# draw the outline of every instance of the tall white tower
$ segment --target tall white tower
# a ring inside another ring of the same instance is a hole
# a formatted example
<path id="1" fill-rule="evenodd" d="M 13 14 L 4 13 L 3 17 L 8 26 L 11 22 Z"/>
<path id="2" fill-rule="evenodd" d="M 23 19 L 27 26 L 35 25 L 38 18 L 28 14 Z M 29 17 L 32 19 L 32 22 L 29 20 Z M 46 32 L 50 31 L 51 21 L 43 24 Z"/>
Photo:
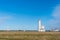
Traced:
<path id="1" fill-rule="evenodd" d="M 38 31 L 42 31 L 40 30 L 41 28 L 41 22 L 42 21 L 38 20 Z"/>
<path id="2" fill-rule="evenodd" d="M 43 27 L 40 20 L 38 20 L 38 31 L 41 32 L 45 32 L 44 25 Z"/>

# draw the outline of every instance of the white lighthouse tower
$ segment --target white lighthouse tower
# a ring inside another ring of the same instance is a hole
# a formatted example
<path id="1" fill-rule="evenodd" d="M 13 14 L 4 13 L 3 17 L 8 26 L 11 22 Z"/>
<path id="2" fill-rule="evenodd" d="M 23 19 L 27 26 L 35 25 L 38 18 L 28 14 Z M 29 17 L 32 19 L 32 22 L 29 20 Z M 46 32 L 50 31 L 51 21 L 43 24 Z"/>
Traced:
<path id="1" fill-rule="evenodd" d="M 38 31 L 42 31 L 40 30 L 41 28 L 41 22 L 42 21 L 38 20 Z"/>
<path id="2" fill-rule="evenodd" d="M 38 20 L 38 31 L 41 32 L 45 32 L 44 25 L 43 27 L 40 20 Z"/>

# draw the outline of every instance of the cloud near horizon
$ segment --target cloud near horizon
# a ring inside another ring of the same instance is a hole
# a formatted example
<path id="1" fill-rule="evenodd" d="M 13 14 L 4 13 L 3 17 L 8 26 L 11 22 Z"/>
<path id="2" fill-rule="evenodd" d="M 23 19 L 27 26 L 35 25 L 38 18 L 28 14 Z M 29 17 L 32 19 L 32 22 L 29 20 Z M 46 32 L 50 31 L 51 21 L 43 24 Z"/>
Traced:
<path id="1" fill-rule="evenodd" d="M 56 8 L 55 6 L 53 11 L 52 14 L 52 20 L 51 18 L 48 22 L 49 26 L 56 27 L 60 27 L 60 4 L 56 6 Z"/>
<path id="2" fill-rule="evenodd" d="M 0 24 L 1 24 L 10 19 L 12 18 L 9 16 L 3 16 L 1 17 L 0 18 Z"/>

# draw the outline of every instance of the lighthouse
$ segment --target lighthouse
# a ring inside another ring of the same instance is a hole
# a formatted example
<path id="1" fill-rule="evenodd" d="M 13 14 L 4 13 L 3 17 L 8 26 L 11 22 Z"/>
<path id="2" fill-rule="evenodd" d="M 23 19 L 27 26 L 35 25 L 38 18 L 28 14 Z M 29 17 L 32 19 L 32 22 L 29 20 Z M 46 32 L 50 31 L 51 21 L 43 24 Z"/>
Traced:
<path id="1" fill-rule="evenodd" d="M 45 32 L 45 29 L 43 25 L 42 27 L 41 21 L 42 20 L 38 20 L 38 31 L 41 32 Z"/>

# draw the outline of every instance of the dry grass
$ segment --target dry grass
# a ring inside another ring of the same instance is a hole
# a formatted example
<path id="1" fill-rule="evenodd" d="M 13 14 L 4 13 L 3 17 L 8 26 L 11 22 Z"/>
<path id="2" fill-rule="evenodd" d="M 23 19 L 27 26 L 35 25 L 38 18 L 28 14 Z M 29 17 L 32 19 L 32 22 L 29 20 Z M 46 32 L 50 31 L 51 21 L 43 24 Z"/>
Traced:
<path id="1" fill-rule="evenodd" d="M 60 40 L 60 32 L 0 32 L 0 40 Z"/>

